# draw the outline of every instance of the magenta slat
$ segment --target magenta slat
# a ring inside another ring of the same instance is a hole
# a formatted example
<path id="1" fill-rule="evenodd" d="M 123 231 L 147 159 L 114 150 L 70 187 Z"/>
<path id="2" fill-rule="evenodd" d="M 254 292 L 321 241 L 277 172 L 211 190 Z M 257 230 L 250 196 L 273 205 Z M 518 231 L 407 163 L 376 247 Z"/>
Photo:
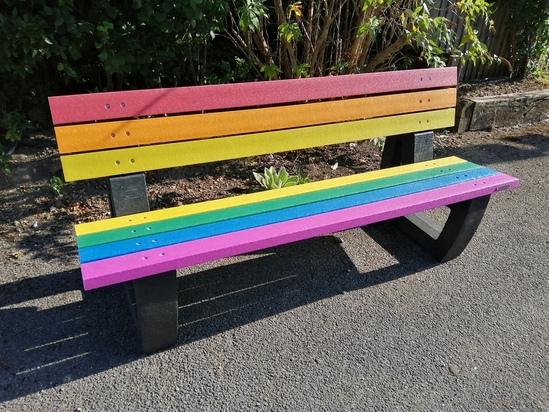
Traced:
<path id="1" fill-rule="evenodd" d="M 358 227 L 447 205 L 518 187 L 518 179 L 504 174 L 498 174 L 467 182 L 368 204 L 269 225 L 265 226 L 164 247 L 142 252 L 86 263 L 81 265 L 84 288 L 88 290 L 123 282 L 167 271 L 250 252 L 326 234 Z"/>
<path id="2" fill-rule="evenodd" d="M 457 69 L 453 67 L 444 68 L 372 73 L 311 78 L 214 85 L 99 93 L 50 97 L 49 101 L 53 121 L 55 125 L 154 115 L 195 112 L 279 104 L 321 99 L 378 94 L 412 90 L 452 87 L 457 85 Z"/>

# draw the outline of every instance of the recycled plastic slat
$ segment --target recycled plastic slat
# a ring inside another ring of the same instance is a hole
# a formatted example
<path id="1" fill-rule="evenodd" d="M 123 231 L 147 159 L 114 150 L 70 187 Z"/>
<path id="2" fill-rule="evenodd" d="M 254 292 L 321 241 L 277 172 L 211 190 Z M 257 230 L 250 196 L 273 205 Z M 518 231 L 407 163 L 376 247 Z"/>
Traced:
<path id="1" fill-rule="evenodd" d="M 260 82 L 255 82 L 129 91 L 99 93 L 50 97 L 49 102 L 53 121 L 55 125 L 154 115 L 196 112 L 268 105 L 352 96 L 368 95 L 424 89 L 451 87 L 457 86 L 457 70 L 454 66 L 445 68 L 425 69 L 346 75 L 318 78 L 318 77 Z"/>

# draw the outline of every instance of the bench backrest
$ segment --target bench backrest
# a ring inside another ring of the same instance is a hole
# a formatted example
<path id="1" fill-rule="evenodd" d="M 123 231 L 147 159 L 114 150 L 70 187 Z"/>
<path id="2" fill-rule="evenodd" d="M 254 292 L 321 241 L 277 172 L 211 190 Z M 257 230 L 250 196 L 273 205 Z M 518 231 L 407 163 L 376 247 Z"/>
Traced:
<path id="1" fill-rule="evenodd" d="M 49 101 L 64 173 L 66 181 L 121 175 L 159 169 L 231 159 L 362 140 L 378 137 L 452 127 L 455 120 L 457 69 L 452 67 L 299 79 L 102 93 L 52 97 Z"/>

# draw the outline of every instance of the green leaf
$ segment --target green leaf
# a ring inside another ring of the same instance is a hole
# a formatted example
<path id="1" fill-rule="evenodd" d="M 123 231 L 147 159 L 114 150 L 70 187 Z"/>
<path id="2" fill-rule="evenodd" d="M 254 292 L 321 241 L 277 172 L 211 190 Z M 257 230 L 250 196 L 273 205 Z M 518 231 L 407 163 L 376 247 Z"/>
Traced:
<path id="1" fill-rule="evenodd" d="M 292 73 L 294 77 L 294 78 L 298 78 L 309 77 L 308 70 L 310 69 L 311 65 L 307 63 L 303 63 L 292 68 Z"/>
<path id="2" fill-rule="evenodd" d="M 245 0 L 244 6 L 238 8 L 238 12 L 240 15 L 239 26 L 242 31 L 246 32 L 250 30 L 255 31 L 260 29 L 260 19 L 267 17 L 266 8 L 263 4 L 263 0 Z"/>
<path id="3" fill-rule="evenodd" d="M 285 168 L 286 167 L 281 167 L 278 173 L 278 179 L 281 183 L 283 185 L 286 183 L 289 177 L 289 176 Z"/>
<path id="4" fill-rule="evenodd" d="M 280 73 L 280 69 L 276 65 L 272 64 L 274 65 L 266 65 L 261 67 L 260 72 L 264 73 L 265 77 L 269 80 L 274 80 L 278 78 L 278 73 Z"/>
<path id="5" fill-rule="evenodd" d="M 292 42 L 290 41 L 299 39 L 302 35 L 301 31 L 297 22 L 290 21 L 279 25 L 278 29 L 282 39 L 287 43 Z"/>

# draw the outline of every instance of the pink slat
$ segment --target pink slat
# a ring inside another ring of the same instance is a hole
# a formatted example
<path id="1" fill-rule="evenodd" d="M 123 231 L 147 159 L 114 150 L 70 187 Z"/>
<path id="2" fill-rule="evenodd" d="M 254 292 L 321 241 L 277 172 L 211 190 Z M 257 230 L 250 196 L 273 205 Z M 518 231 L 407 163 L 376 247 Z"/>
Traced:
<path id="1" fill-rule="evenodd" d="M 503 174 L 498 174 L 481 179 L 374 203 L 270 225 L 198 240 L 180 244 L 84 264 L 81 266 L 84 288 L 88 290 L 135 279 L 167 271 L 250 252 L 326 234 L 358 227 L 369 224 L 423 211 L 517 187 L 519 182 L 516 178 Z"/>
<path id="2" fill-rule="evenodd" d="M 401 91 L 455 86 L 457 82 L 457 70 L 454 66 L 449 68 L 425 69 L 310 78 L 214 85 L 99 93 L 50 97 L 49 101 L 54 125 L 152 115 L 195 112 L 276 104 L 339 97 L 365 95 Z"/>

